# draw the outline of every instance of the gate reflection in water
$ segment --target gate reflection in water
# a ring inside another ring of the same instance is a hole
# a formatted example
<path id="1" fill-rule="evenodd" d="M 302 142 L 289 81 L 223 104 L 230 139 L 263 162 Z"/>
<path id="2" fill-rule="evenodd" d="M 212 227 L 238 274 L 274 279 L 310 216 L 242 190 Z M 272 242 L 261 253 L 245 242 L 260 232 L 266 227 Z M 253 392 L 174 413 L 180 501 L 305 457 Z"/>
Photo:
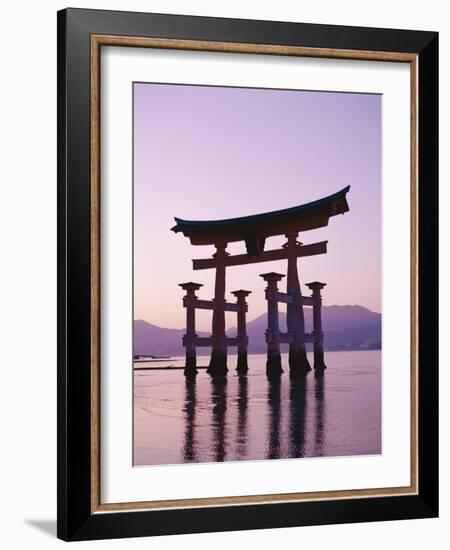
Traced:
<path id="1" fill-rule="evenodd" d="M 211 378 L 202 370 L 194 380 L 187 380 L 179 370 L 134 370 L 135 386 L 134 465 L 175 464 L 193 462 L 216 462 L 246 460 L 373 454 L 381 453 L 381 351 L 358 351 L 354 352 L 328 352 L 328 369 L 323 373 L 310 373 L 303 377 L 289 377 L 288 372 L 279 379 L 268 380 L 265 373 L 265 355 L 249 355 L 249 371 L 247 377 L 229 373 L 227 378 Z M 287 364 L 287 354 L 283 354 L 283 362 Z"/>

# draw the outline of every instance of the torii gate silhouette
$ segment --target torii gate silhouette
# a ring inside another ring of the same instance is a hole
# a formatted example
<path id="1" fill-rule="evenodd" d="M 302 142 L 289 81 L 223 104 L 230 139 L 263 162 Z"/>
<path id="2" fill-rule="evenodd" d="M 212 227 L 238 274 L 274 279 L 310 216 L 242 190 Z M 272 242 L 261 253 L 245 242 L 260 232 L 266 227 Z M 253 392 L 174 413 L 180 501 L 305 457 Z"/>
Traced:
<path id="1" fill-rule="evenodd" d="M 336 193 L 312 202 L 286 209 L 242 217 L 208 221 L 192 221 L 175 218 L 176 224 L 172 229 L 175 233 L 182 232 L 193 245 L 214 245 L 217 251 L 210 259 L 193 259 L 193 270 L 215 269 L 215 291 L 213 300 L 199 300 L 195 293 L 203 285 L 191 282 L 179 284 L 186 292 L 183 302 L 187 312 L 186 333 L 183 340 L 186 351 L 185 375 L 191 377 L 196 375 L 196 346 L 208 346 L 212 348 L 210 362 L 207 372 L 213 376 L 224 376 L 227 372 L 227 348 L 235 345 L 238 349 L 238 362 L 237 369 L 240 374 L 247 372 L 247 342 L 245 314 L 247 310 L 246 298 L 251 291 L 237 290 L 233 292 L 237 299 L 236 303 L 226 303 L 225 296 L 227 267 L 287 259 L 286 293 L 278 292 L 278 283 L 285 275 L 277 273 L 266 273 L 261 275 L 267 284 L 266 293 L 268 308 L 268 328 L 266 332 L 267 350 L 266 372 L 269 377 L 279 376 L 283 371 L 281 366 L 280 343 L 289 343 L 289 366 L 291 375 L 302 375 L 311 370 L 306 353 L 305 342 L 314 342 L 314 369 L 321 370 L 326 368 L 323 356 L 323 336 L 321 324 L 321 290 L 326 284 L 318 282 L 306 284 L 313 291 L 311 296 L 302 296 L 297 266 L 297 258 L 327 253 L 327 240 L 306 245 L 297 241 L 299 233 L 327 226 L 330 217 L 348 212 L 349 208 L 346 198 L 350 185 Z M 199 338 L 195 331 L 195 309 L 209 309 L 213 311 L 211 337 Z M 226 337 L 225 311 L 235 311 L 238 317 L 238 331 L 237 338 Z M 278 323 L 278 302 L 287 303 L 287 333 L 280 333 Z M 281 249 L 264 250 L 266 238 L 284 234 L 287 240 Z M 310 335 L 305 333 L 303 306 L 313 306 L 313 331 Z M 247 254 L 230 255 L 225 251 L 229 242 L 245 241 Z"/>

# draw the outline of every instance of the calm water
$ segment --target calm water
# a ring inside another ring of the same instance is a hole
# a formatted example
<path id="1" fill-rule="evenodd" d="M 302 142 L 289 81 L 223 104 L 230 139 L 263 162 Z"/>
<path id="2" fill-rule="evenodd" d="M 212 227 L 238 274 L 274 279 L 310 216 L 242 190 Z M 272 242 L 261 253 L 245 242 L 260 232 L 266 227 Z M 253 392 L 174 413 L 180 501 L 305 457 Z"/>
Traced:
<path id="1" fill-rule="evenodd" d="M 304 379 L 294 380 L 289 379 L 287 356 L 283 354 L 283 367 L 285 371 L 279 382 L 268 382 L 265 373 L 265 355 L 249 356 L 249 372 L 247 377 L 238 377 L 235 373 L 235 357 L 229 357 L 229 371 L 226 382 L 212 379 L 201 369 L 195 383 L 186 383 L 182 370 L 156 370 L 134 371 L 134 465 L 140 465 L 287 458 L 372 454 L 381 453 L 381 351 L 356 351 L 352 352 L 327 352 L 325 356 L 328 368 L 323 377 L 315 377 L 312 371 Z M 199 357 L 199 365 L 207 365 L 208 357 Z M 183 360 L 167 362 L 182 367 Z M 164 362 L 144 366 L 164 366 Z"/>

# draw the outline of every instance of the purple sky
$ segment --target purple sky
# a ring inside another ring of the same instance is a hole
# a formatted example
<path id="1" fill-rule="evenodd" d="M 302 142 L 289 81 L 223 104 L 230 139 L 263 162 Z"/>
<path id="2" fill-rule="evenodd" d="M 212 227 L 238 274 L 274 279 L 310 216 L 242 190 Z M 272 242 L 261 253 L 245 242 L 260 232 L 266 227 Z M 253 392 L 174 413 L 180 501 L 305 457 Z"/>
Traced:
<path id="1" fill-rule="evenodd" d="M 299 272 L 304 293 L 304 283 L 316 280 L 328 283 L 323 293 L 323 304 L 359 304 L 381 313 L 381 95 L 149 84 L 134 85 L 134 317 L 165 327 L 181 328 L 185 326 L 185 313 L 181 300 L 183 292 L 177 285 L 181 282 L 192 281 L 205 284 L 198 295 L 207 300 L 213 297 L 214 275 L 213 270 L 193 271 L 191 259 L 211 256 L 214 248 L 206 246 L 192 246 L 186 237 L 170 232 L 175 216 L 187 219 L 210 219 L 234 217 L 289 207 L 320 198 L 351 184 L 348 200 L 351 212 L 331 218 L 328 227 L 300 234 L 299 240 L 305 244 L 322 240 L 329 240 L 327 254 L 298 260 Z M 265 311 L 264 282 L 258 275 L 270 271 L 287 272 L 283 261 L 255 265 L 232 267 L 227 270 L 227 298 L 231 301 L 230 291 L 241 288 L 251 290 L 248 319 L 252 319 Z M 211 312 L 202 310 L 197 317 L 199 330 L 210 330 Z M 282 236 L 267 240 L 266 249 L 276 248 L 286 240 Z M 243 243 L 232 243 L 228 250 L 233 253 L 246 251 Z M 235 326 L 235 314 L 227 313 L 227 327 Z"/>

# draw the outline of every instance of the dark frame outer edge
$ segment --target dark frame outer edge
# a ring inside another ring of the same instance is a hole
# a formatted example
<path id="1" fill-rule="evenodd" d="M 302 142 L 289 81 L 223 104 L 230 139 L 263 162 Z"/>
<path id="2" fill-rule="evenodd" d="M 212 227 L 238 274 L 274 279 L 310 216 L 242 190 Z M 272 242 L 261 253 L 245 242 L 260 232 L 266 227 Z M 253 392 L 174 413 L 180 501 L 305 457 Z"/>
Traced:
<path id="1" fill-rule="evenodd" d="M 89 167 L 90 163 L 89 60 L 79 53 L 89 51 L 88 36 L 70 16 L 71 10 L 65 10 L 58 13 L 58 137 L 59 141 L 58 158 L 58 327 L 59 334 L 58 365 L 58 492 L 58 510 L 57 533 L 60 538 L 70 540 L 81 525 L 85 524 L 91 516 L 89 503 L 91 482 L 90 473 L 90 240 L 90 202 Z"/>
<path id="2" fill-rule="evenodd" d="M 419 55 L 419 88 L 418 123 L 419 145 L 418 163 L 419 181 L 418 190 L 419 242 L 419 469 L 419 494 L 438 516 L 438 488 L 439 450 L 438 446 L 439 430 L 438 417 L 439 405 L 438 378 L 439 380 L 438 333 L 439 305 L 438 296 L 438 247 L 439 243 L 438 226 L 439 213 L 438 206 L 438 164 L 439 160 L 438 141 L 438 34 L 436 34 Z"/>
<path id="3" fill-rule="evenodd" d="M 57 266 L 58 271 L 57 280 L 57 385 L 57 432 L 58 436 L 57 449 L 57 536 L 67 540 L 67 511 L 66 472 L 67 457 L 65 441 L 67 432 L 66 423 L 65 395 L 66 379 L 65 343 L 66 337 L 65 307 L 66 297 L 66 263 L 65 259 L 66 249 L 66 236 L 65 225 L 66 213 L 65 209 L 66 199 L 66 188 L 65 184 L 66 176 L 65 160 L 66 155 L 65 92 L 65 80 L 66 74 L 65 51 L 66 19 L 64 12 L 59 12 L 57 19 L 57 166 Z"/>
<path id="4" fill-rule="evenodd" d="M 437 61 L 438 33 L 429 32 L 256 21 L 78 9 L 68 9 L 58 13 L 58 424 L 58 538 L 76 540 L 284 527 L 292 526 L 436 517 L 438 513 L 437 350 L 437 312 L 438 300 L 437 277 L 437 160 L 437 93 Z M 419 53 L 419 366 L 419 422 L 419 495 L 306 502 L 91 514 L 90 509 L 90 294 L 90 191 L 89 187 L 90 167 L 90 87 L 89 58 L 90 34 L 103 34 L 176 38 L 377 51 Z"/>

